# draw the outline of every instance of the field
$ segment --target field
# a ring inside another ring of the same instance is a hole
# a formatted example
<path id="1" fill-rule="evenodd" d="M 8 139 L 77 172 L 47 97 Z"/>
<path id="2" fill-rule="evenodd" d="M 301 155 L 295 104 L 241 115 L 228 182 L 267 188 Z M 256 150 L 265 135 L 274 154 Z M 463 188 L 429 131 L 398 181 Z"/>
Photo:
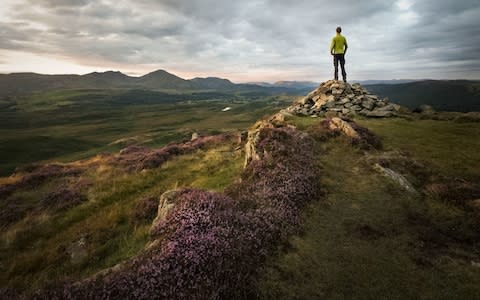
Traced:
<path id="1" fill-rule="evenodd" d="M 9 175 L 18 167 L 45 160 L 53 160 L 68 161 L 90 157 L 100 152 L 113 152 L 132 144 L 141 144 L 154 147 L 164 145 L 174 141 L 190 139 L 192 133 L 207 134 L 246 129 L 258 119 L 287 105 L 292 101 L 292 97 L 280 96 L 271 96 L 255 93 L 234 94 L 210 92 L 183 94 L 176 94 L 142 90 L 68 90 L 37 94 L 26 97 L 11 97 L 3 99 L 0 106 L 0 176 Z M 227 106 L 231 107 L 231 111 L 220 111 Z"/>
<path id="2" fill-rule="evenodd" d="M 460 123 L 448 121 L 393 119 L 384 120 L 359 119 L 357 123 L 367 127 L 382 138 L 384 149 L 365 151 L 351 145 L 347 139 L 339 137 L 318 144 L 318 160 L 322 167 L 320 182 L 326 197 L 314 201 L 305 212 L 305 231 L 300 235 L 292 237 L 286 250 L 282 250 L 268 262 L 259 284 L 260 298 L 271 299 L 478 299 L 480 295 L 480 267 L 478 212 L 468 206 L 468 201 L 479 195 L 480 159 L 478 151 L 480 144 L 471 138 L 480 134 L 480 123 Z M 378 162 L 387 165 L 407 178 L 417 188 L 417 193 L 409 193 L 390 179 L 377 172 L 373 166 Z M 291 121 L 307 130 L 319 122 L 314 119 L 298 118 Z"/>

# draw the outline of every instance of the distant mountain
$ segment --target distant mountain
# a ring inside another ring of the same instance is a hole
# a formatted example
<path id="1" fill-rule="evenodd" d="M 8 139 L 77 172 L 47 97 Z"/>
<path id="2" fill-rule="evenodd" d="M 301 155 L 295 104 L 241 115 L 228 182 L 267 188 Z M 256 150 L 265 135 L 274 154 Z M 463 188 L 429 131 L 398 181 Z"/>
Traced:
<path id="1" fill-rule="evenodd" d="M 234 86 L 237 86 L 227 79 L 223 79 L 214 77 L 200 78 L 196 78 L 192 79 L 189 81 L 199 88 L 218 89 L 232 89 L 236 87 Z"/>
<path id="2" fill-rule="evenodd" d="M 397 84 L 408 83 L 417 81 L 421 81 L 423 80 L 413 79 L 394 79 L 392 80 L 352 80 L 351 83 L 358 83 L 362 85 L 366 85 L 383 84 Z"/>
<path id="3" fill-rule="evenodd" d="M 278 81 L 274 83 L 274 86 L 280 87 L 284 87 L 298 89 L 307 89 L 305 88 L 311 89 L 315 88 L 319 86 L 319 83 L 314 82 L 310 81 Z"/>
<path id="4" fill-rule="evenodd" d="M 109 71 L 107 72 L 95 72 L 84 75 L 48 75 L 32 73 L 24 73 L 0 74 L 0 96 L 13 96 L 30 94 L 34 92 L 42 92 L 55 90 L 76 89 L 115 89 L 119 88 L 134 89 L 193 91 L 204 90 L 227 91 L 256 92 L 269 94 L 278 93 L 284 93 L 297 94 L 305 92 L 301 88 L 301 84 L 297 85 L 290 82 L 287 84 L 275 84 L 268 86 L 264 86 L 252 84 L 235 84 L 228 80 L 214 77 L 202 78 L 196 78 L 188 80 L 179 77 L 164 70 L 158 70 L 140 77 L 131 77 L 120 72 Z M 305 83 L 303 87 L 305 90 Z"/>
<path id="5" fill-rule="evenodd" d="M 307 89 L 312 89 L 318 87 L 319 83 L 314 82 L 310 81 L 278 81 L 274 83 L 262 82 L 250 82 L 247 84 L 252 84 L 267 87 L 280 87 L 285 88 L 302 90 Z"/>
<path id="6" fill-rule="evenodd" d="M 408 107 L 413 109 L 423 104 L 431 105 L 435 109 L 441 111 L 457 111 L 461 112 L 476 111 L 480 111 L 480 81 L 456 80 L 426 80 L 399 84 L 378 84 L 366 86 L 368 90 L 383 97 L 388 97 L 391 101 Z"/>
<path id="7" fill-rule="evenodd" d="M 158 70 L 137 78 L 133 78 L 134 80 L 139 86 L 152 89 L 159 89 L 157 88 L 166 89 L 193 89 L 194 85 L 189 81 L 172 74 L 164 70 Z"/>

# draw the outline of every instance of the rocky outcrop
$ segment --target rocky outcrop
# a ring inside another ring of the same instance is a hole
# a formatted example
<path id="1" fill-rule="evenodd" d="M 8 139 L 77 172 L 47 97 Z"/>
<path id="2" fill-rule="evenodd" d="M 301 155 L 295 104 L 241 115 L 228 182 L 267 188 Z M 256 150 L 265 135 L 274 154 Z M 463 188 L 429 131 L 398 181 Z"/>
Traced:
<path id="1" fill-rule="evenodd" d="M 267 119 L 256 122 L 252 128 L 248 131 L 245 145 L 245 156 L 244 167 L 246 167 L 251 161 L 256 160 L 261 160 L 261 154 L 257 152 L 257 146 L 260 139 L 260 131 L 264 128 L 274 128 L 284 126 L 285 117 L 288 113 L 284 112 L 280 112 Z"/>
<path id="2" fill-rule="evenodd" d="M 336 131 L 338 131 L 349 137 L 353 139 L 357 139 L 359 138 L 359 134 L 352 126 L 349 122 L 340 118 L 336 117 L 330 119 L 330 122 L 326 122 L 326 126 L 328 126 L 328 129 Z"/>
<path id="3" fill-rule="evenodd" d="M 402 175 L 396 172 L 389 168 L 383 167 L 379 164 L 378 163 L 374 165 L 374 169 L 376 170 L 385 176 L 391 179 L 398 184 L 407 191 L 411 193 L 416 193 L 415 189 L 409 181 Z"/>
<path id="4" fill-rule="evenodd" d="M 161 195 L 159 201 L 157 215 L 153 222 L 152 221 L 151 232 L 152 232 L 157 228 L 155 227 L 160 226 L 160 224 L 165 218 L 170 210 L 174 207 L 176 200 L 181 193 L 181 190 L 168 190 Z"/>
<path id="5" fill-rule="evenodd" d="M 382 146 L 381 139 L 372 132 L 366 128 L 361 126 L 356 123 L 351 119 L 344 117 L 341 118 L 337 117 L 331 118 L 325 118 L 321 123 L 323 127 L 333 132 L 339 133 L 346 136 L 351 140 L 352 144 L 364 149 L 368 149 L 372 148 L 377 149 L 381 149 Z"/>
<path id="6" fill-rule="evenodd" d="M 340 116 L 347 116 L 351 117 L 357 115 L 362 115 L 368 117 L 389 117 L 396 116 L 401 109 L 401 106 L 393 103 L 389 103 L 387 98 L 381 99 L 377 96 L 370 93 L 363 87 L 359 84 L 355 84 L 351 85 L 340 81 L 331 80 L 321 84 L 320 86 L 305 97 L 285 110 L 291 114 L 310 116 L 324 116 L 328 113 Z"/>

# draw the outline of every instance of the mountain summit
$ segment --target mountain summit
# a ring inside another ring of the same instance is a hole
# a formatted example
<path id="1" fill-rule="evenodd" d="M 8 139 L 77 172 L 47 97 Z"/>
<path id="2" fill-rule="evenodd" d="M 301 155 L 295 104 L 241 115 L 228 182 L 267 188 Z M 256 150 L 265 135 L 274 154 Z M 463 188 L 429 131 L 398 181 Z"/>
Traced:
<path id="1" fill-rule="evenodd" d="M 401 106 L 397 104 L 389 103 L 388 98 L 381 99 L 376 95 L 372 94 L 358 83 L 352 85 L 339 81 L 331 80 L 321 84 L 319 87 L 311 92 L 305 97 L 288 108 L 287 111 L 298 115 L 309 115 L 319 117 L 325 116 L 328 112 L 336 114 L 340 116 L 353 116 L 358 114 L 370 117 L 391 117 L 396 115 L 401 110 Z"/>

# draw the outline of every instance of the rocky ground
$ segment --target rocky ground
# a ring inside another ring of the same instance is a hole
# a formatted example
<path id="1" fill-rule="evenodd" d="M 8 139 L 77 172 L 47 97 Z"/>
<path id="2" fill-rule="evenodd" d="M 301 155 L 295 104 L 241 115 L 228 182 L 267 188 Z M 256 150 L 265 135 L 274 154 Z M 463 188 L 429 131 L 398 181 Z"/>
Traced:
<path id="1" fill-rule="evenodd" d="M 355 84 L 351 85 L 342 81 L 331 80 L 322 83 L 319 87 L 302 99 L 286 109 L 287 112 L 299 115 L 319 117 L 323 117 L 328 113 L 340 116 L 352 117 L 356 115 L 360 115 L 370 117 L 393 117 L 407 110 L 398 104 L 390 103 L 388 99 L 379 99 L 379 97 L 370 93 L 363 87 L 359 84 Z"/>

